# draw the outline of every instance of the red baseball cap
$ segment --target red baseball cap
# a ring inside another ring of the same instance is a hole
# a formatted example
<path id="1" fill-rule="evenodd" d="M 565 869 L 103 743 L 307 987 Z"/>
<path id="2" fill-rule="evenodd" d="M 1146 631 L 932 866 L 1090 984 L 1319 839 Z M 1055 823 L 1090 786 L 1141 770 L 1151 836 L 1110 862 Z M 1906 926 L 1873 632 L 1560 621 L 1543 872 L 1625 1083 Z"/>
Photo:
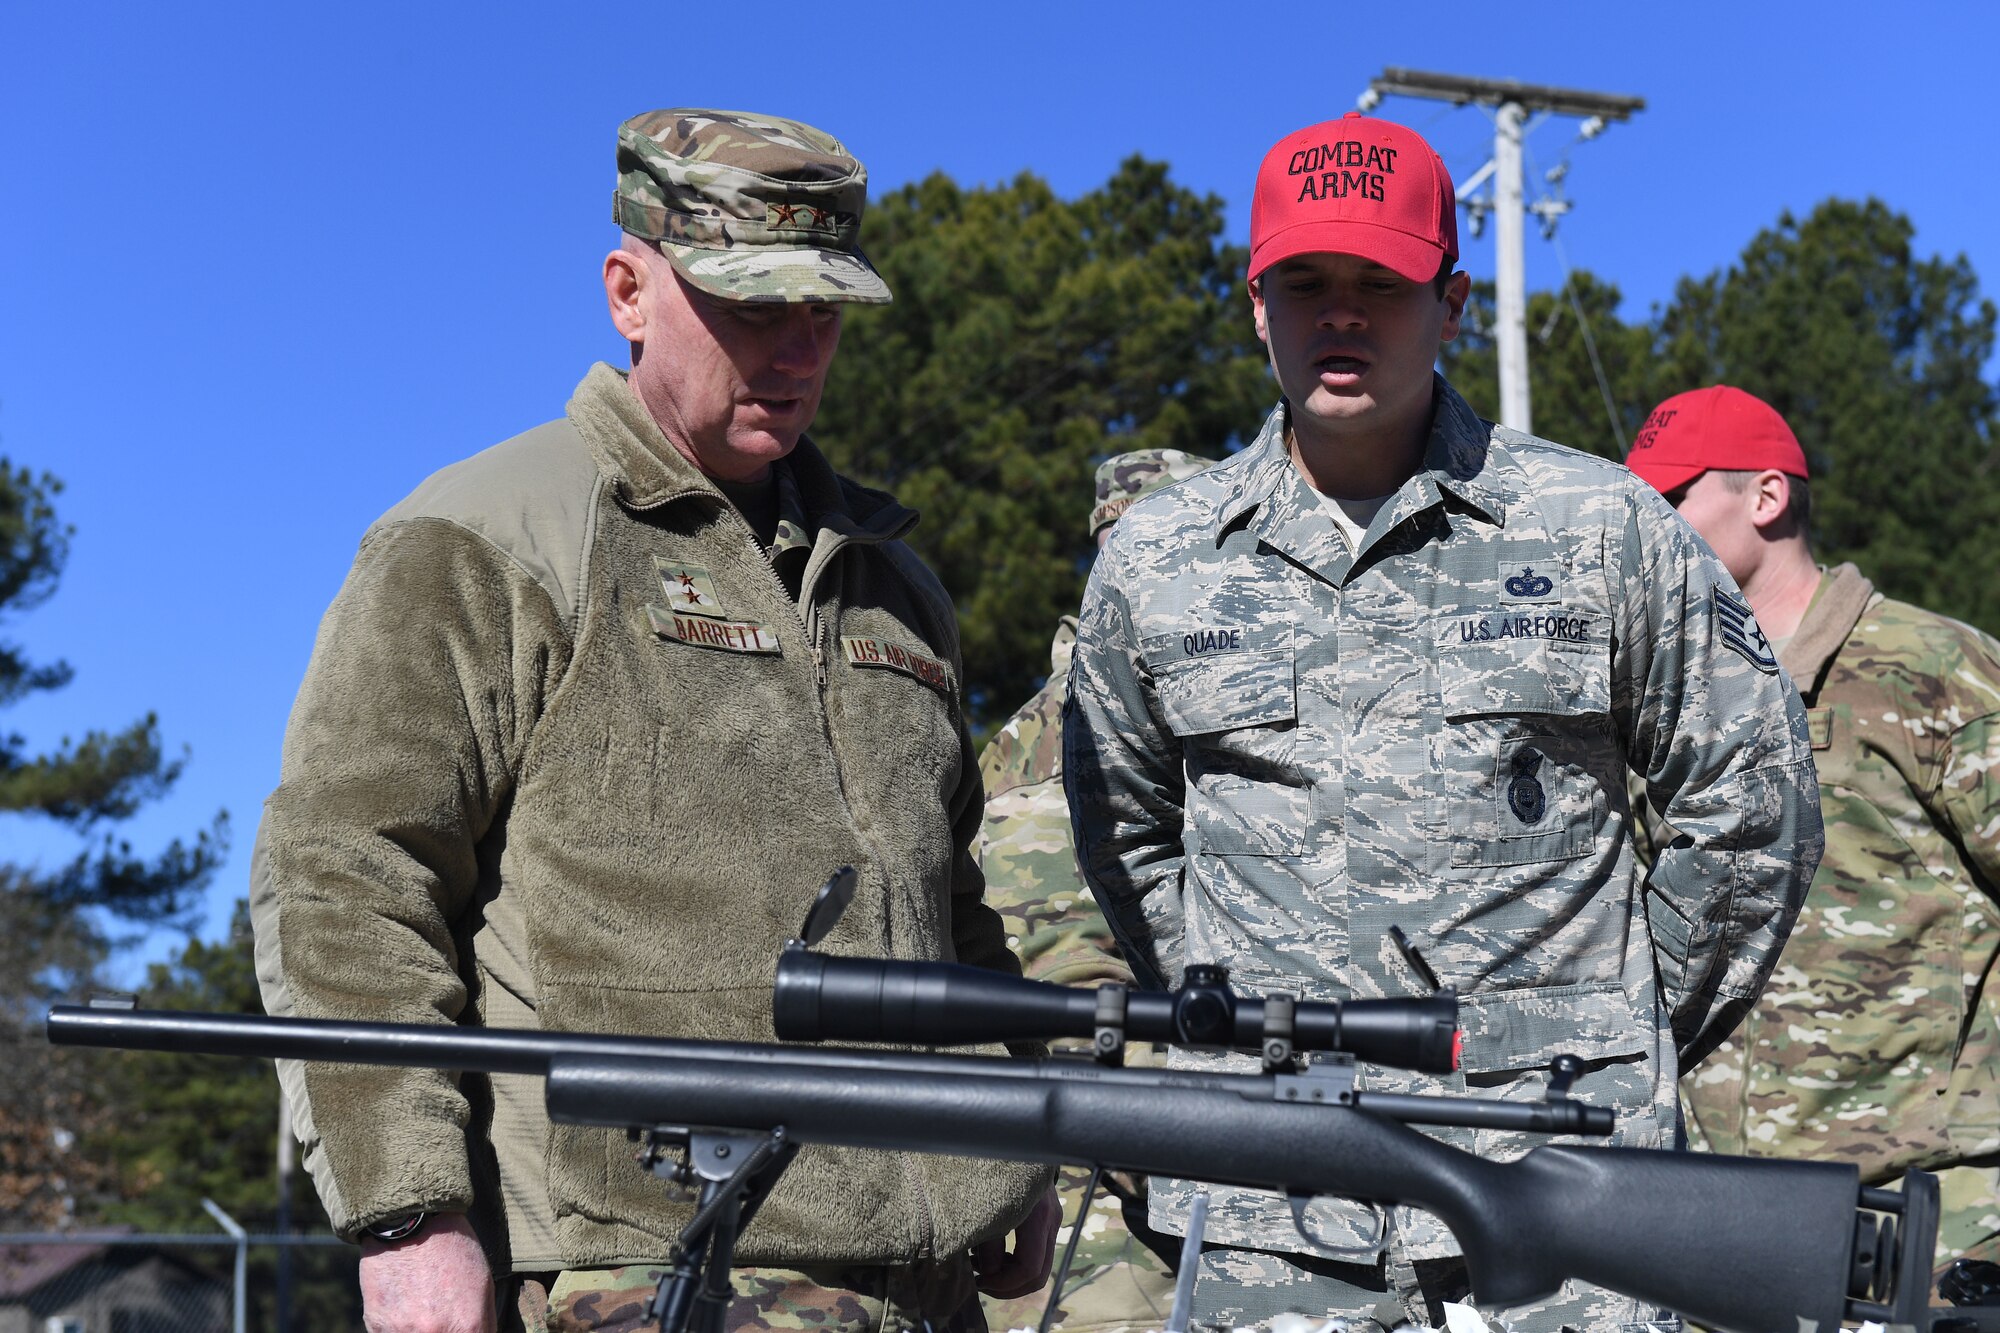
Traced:
<path id="1" fill-rule="evenodd" d="M 1250 280 L 1281 260 L 1310 252 L 1355 253 L 1415 282 L 1432 280 L 1446 256 L 1458 258 L 1455 193 L 1443 162 L 1417 133 L 1401 125 L 1351 112 L 1342 118 L 1313 125 L 1285 137 L 1268 152 L 1259 169 L 1252 206 Z"/>
<path id="2" fill-rule="evenodd" d="M 1784 418 L 1767 403 L 1740 389 L 1724 384 L 1673 395 L 1655 407 L 1638 433 L 1625 460 L 1631 471 L 1663 493 L 1671 492 L 1710 470 L 1745 471 L 1777 470 L 1803 479 L 1810 476 L 1804 452 Z"/>

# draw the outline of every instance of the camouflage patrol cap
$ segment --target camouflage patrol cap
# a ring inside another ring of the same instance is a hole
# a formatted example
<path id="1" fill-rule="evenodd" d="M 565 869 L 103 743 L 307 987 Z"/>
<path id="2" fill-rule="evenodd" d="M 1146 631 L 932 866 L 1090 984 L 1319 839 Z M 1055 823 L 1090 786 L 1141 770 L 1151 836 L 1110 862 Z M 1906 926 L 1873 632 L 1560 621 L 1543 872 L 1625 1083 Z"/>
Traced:
<path id="1" fill-rule="evenodd" d="M 1158 448 L 1133 451 L 1111 457 L 1098 466 L 1095 476 L 1095 505 L 1090 514 L 1089 533 L 1094 539 L 1103 528 L 1116 522 L 1130 506 L 1146 496 L 1194 475 L 1213 465 L 1211 460 L 1173 449 Z"/>
<path id="2" fill-rule="evenodd" d="M 627 233 L 658 244 L 680 275 L 702 291 L 725 299 L 770 302 L 889 302 L 891 292 L 857 245 L 866 198 L 866 170 L 835 138 L 803 122 L 749 113 L 683 108 L 642 113 L 618 129 L 618 182 L 614 196 L 614 221 Z"/>

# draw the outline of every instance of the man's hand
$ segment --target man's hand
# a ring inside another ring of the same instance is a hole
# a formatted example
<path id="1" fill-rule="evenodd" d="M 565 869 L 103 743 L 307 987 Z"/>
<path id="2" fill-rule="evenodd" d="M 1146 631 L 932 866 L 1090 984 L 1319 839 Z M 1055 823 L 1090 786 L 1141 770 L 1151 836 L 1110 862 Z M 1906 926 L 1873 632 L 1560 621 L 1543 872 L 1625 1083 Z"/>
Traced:
<path id="1" fill-rule="evenodd" d="M 463 1214 L 444 1214 L 433 1217 L 413 1238 L 392 1242 L 363 1239 L 360 1275 L 365 1329 L 370 1333 L 493 1333 L 497 1326 L 492 1277 L 482 1249 Z"/>
<path id="2" fill-rule="evenodd" d="M 975 1245 L 970 1253 L 979 1291 L 1002 1301 L 1027 1296 L 1042 1287 L 1050 1273 L 1053 1251 L 1062 1216 L 1057 1194 L 1052 1187 L 1014 1231 L 1011 1253 L 1005 1238 L 995 1238 Z"/>

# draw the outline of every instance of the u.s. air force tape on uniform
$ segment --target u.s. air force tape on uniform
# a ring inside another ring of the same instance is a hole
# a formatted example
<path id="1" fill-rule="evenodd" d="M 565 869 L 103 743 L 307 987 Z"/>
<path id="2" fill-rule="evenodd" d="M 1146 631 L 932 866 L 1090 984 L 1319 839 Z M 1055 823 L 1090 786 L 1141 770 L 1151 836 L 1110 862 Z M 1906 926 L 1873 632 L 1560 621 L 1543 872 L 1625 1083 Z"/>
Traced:
<path id="1" fill-rule="evenodd" d="M 953 691 L 950 667 L 942 661 L 907 646 L 872 637 L 851 635 L 842 637 L 844 653 L 849 663 L 858 668 L 877 668 L 898 671 L 948 695 Z"/>

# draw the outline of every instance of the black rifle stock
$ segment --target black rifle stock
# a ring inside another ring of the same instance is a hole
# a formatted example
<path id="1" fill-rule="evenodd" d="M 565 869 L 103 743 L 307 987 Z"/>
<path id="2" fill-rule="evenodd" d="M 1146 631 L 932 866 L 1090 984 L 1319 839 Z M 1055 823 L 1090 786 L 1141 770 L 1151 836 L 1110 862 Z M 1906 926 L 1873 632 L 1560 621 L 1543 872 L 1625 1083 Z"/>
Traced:
<path id="1" fill-rule="evenodd" d="M 1936 1219 L 1935 1179 L 1912 1172 L 1909 1201 L 1860 1188 L 1854 1167 L 1591 1147 L 1541 1146 L 1516 1162 L 1496 1163 L 1438 1142 L 1398 1122 L 1501 1126 L 1552 1133 L 1603 1132 L 1605 1115 L 1571 1102 L 1520 1103 L 1368 1094 L 1312 1074 L 1233 1075 L 1108 1068 L 1077 1060 L 1014 1061 L 975 1057 L 544 1033 L 57 1007 L 48 1019 L 56 1043 L 547 1075 L 548 1112 L 558 1122 L 618 1127 L 783 1131 L 787 1141 L 1059 1163 L 1076 1162 L 1223 1184 L 1418 1206 L 1442 1218 L 1464 1249 L 1477 1299 L 1489 1309 L 1543 1298 L 1574 1277 L 1739 1333 L 1798 1333 L 1803 1318 L 1830 1332 L 1845 1317 L 1927 1325 L 1927 1280 Z M 1877 1228 L 1875 1214 L 1905 1210 L 1900 1227 Z"/>

